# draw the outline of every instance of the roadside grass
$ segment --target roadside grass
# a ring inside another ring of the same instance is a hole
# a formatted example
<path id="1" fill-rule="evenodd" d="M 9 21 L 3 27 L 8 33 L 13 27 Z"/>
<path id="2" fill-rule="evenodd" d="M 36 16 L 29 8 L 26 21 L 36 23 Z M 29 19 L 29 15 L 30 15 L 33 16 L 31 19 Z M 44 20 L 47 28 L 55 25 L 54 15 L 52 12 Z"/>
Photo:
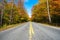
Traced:
<path id="1" fill-rule="evenodd" d="M 0 31 L 2 31 L 15 27 L 23 23 L 21 23 L 17 24 L 7 25 L 6 24 L 1 27 L 0 26 Z"/>
<path id="2" fill-rule="evenodd" d="M 54 24 L 50 23 L 42 23 L 42 24 L 50 26 L 56 27 L 60 28 L 60 25 L 56 24 L 52 23 Z"/>
<path id="3" fill-rule="evenodd" d="M 52 23 L 46 23 L 46 25 L 54 26 L 55 27 L 59 27 L 60 29 L 60 24 Z"/>
<path id="4" fill-rule="evenodd" d="M 60 24 L 52 23 L 41 23 L 41 24 L 49 26 L 51 26 L 55 27 L 60 28 Z M 38 23 L 37 21 L 36 23 Z M 39 22 L 39 24 L 40 24 L 40 23 Z"/>

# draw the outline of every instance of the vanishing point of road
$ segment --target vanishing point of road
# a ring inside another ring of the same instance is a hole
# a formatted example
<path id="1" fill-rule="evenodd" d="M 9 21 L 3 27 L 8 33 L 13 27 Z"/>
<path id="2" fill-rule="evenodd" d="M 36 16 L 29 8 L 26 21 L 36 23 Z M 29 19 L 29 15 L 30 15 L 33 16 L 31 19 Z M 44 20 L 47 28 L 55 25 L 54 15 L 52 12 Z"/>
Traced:
<path id="1" fill-rule="evenodd" d="M 22 24 L 17 26 L 17 27 L 5 30 L 6 31 L 1 31 L 0 34 L 0 40 L 60 40 L 60 28 L 57 28 L 46 25 L 33 22 L 29 22 Z"/>

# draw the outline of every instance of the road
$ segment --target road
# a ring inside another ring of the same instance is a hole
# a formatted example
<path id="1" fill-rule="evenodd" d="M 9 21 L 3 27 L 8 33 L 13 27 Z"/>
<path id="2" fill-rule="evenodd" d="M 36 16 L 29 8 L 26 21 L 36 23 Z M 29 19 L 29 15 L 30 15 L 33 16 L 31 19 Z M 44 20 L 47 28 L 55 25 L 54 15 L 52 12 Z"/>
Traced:
<path id="1" fill-rule="evenodd" d="M 37 23 L 32 22 L 29 22 L 25 23 L 21 25 L 19 25 L 15 28 L 13 28 L 0 32 L 0 40 L 60 40 L 60 28 L 55 28 L 48 26 Z"/>

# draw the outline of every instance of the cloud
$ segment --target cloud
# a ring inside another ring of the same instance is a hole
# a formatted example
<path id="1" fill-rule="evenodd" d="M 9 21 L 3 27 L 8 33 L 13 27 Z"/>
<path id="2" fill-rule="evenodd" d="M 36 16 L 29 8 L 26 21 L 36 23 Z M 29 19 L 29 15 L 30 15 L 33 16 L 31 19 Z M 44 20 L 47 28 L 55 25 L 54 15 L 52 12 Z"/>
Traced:
<path id="1" fill-rule="evenodd" d="M 25 2 L 28 2 L 30 0 L 25 0 Z"/>

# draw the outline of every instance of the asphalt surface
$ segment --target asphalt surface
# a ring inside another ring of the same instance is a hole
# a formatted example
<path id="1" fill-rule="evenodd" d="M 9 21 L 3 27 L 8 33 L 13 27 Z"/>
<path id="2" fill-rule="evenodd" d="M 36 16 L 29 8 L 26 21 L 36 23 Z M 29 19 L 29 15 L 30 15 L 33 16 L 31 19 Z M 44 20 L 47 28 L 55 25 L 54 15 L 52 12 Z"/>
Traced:
<path id="1" fill-rule="evenodd" d="M 48 26 L 37 23 L 32 22 L 28 22 L 26 23 L 25 23 L 21 25 L 19 25 L 15 28 L 13 28 L 3 31 L 0 32 L 0 40 L 60 40 L 60 28 L 55 28 Z"/>

